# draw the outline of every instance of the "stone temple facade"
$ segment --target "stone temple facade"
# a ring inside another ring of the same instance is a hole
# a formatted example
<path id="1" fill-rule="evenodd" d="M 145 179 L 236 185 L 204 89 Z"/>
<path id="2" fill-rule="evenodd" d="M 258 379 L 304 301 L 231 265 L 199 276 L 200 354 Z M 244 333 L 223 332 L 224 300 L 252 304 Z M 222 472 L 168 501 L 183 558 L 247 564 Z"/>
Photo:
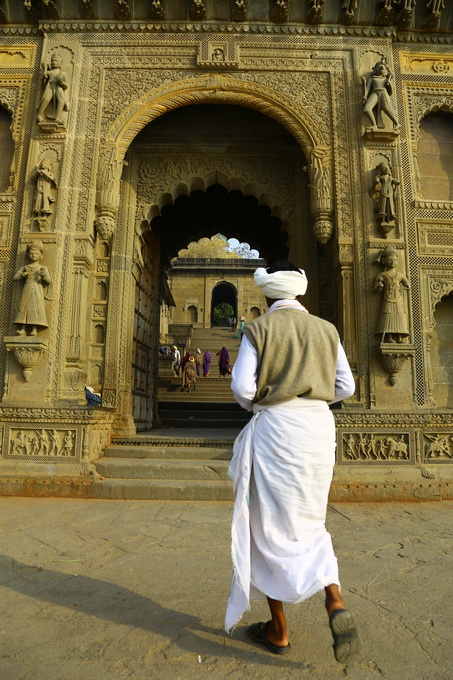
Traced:
<path id="1" fill-rule="evenodd" d="M 451 496 L 453 452 L 453 4 L 442 0 L 51 0 L 0 0 L 0 305 L 2 322 L 0 378 L 2 384 L 0 476 L 83 476 L 113 436 L 134 435 L 134 397 L 138 357 L 151 363 L 145 387 L 151 415 L 155 405 L 160 306 L 168 297 L 166 274 L 171 259 L 189 242 L 220 232 L 248 243 L 270 262 L 286 255 L 308 273 L 307 308 L 337 324 L 357 382 L 356 395 L 335 412 L 338 428 L 338 475 L 361 484 L 423 482 L 425 494 Z M 86 407 L 85 384 L 102 393 L 102 407 Z"/>
<path id="2" fill-rule="evenodd" d="M 263 314 L 267 309 L 266 298 L 254 283 L 253 274 L 258 267 L 267 266 L 263 260 L 231 259 L 178 258 L 173 264 L 168 276 L 174 303 L 170 308 L 171 322 L 177 324 L 189 324 L 194 328 L 209 328 L 215 324 L 214 310 L 217 305 L 227 302 L 233 310 L 234 318 L 238 321 L 243 317 L 245 321 L 249 321 Z M 161 320 L 161 339 L 165 340 L 162 336 L 163 324 Z"/>

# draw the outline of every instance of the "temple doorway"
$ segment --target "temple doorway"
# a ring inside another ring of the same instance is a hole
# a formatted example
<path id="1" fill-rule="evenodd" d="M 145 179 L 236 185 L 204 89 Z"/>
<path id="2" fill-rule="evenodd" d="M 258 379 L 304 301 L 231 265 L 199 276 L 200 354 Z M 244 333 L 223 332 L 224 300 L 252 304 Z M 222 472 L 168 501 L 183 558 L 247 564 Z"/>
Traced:
<path id="1" fill-rule="evenodd" d="M 212 292 L 211 305 L 211 326 L 224 326 L 228 325 L 228 319 L 234 316 L 237 320 L 237 291 L 234 285 L 228 282 L 221 282 L 215 286 Z"/>
<path id="2" fill-rule="evenodd" d="M 124 240 L 129 228 L 125 222 L 134 212 L 146 216 L 136 234 L 135 249 L 147 230 L 152 234 L 153 244 L 146 261 L 149 277 L 140 277 L 136 326 L 143 323 L 142 300 L 149 299 L 157 312 L 145 320 L 150 339 L 145 351 L 152 365 L 142 366 L 137 357 L 132 368 L 132 382 L 135 386 L 135 423 L 138 430 L 148 428 L 156 409 L 157 397 L 159 345 L 183 345 L 188 326 L 208 328 L 223 322 L 215 311 L 221 304 L 227 308 L 226 325 L 230 306 L 236 319 L 244 315 L 248 321 L 264 312 L 251 293 L 245 299 L 240 277 L 234 274 L 208 288 L 203 288 L 195 279 L 205 265 L 198 261 L 185 262 L 187 273 L 186 297 L 184 303 L 171 302 L 171 262 L 188 244 L 220 233 L 248 244 L 268 263 L 287 258 L 305 269 L 310 283 L 306 298 L 307 307 L 315 313 L 335 321 L 337 303 L 336 284 L 333 272 L 333 250 L 330 245 L 320 246 L 313 234 L 308 175 L 303 169 L 308 162 L 295 138 L 280 123 L 257 111 L 240 106 L 219 104 L 201 104 L 173 109 L 148 124 L 136 137 L 129 149 L 123 179 Z M 211 259 L 208 267 L 210 277 L 217 260 Z M 141 268 L 140 257 L 133 255 L 136 265 Z"/>

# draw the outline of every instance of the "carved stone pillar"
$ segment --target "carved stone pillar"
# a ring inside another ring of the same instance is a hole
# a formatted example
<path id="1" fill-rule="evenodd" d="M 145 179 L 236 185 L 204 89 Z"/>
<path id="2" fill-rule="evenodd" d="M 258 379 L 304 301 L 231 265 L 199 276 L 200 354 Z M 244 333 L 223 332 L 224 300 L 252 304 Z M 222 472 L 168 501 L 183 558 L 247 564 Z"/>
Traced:
<path id="1" fill-rule="evenodd" d="M 101 152 L 97 181 L 96 208 L 97 215 L 95 220 L 96 230 L 101 239 L 108 241 L 112 235 L 115 229 L 120 197 L 120 183 L 121 175 L 124 164 L 123 160 L 118 160 L 118 152 L 115 146 L 105 147 Z"/>
<path id="2" fill-rule="evenodd" d="M 338 248 L 336 265 L 339 294 L 339 329 L 342 339 L 344 348 L 351 366 L 353 373 L 357 375 L 357 353 L 356 330 L 355 314 L 356 304 L 354 280 L 354 270 L 353 266 L 354 260 L 353 247 L 351 243 L 350 245 L 340 245 Z"/>
<path id="3" fill-rule="evenodd" d="M 330 157 L 330 148 L 323 146 L 313 147 L 311 155 L 310 162 L 305 168 L 309 175 L 309 179 L 311 212 L 314 219 L 313 230 L 316 238 L 319 242 L 324 244 L 331 238 L 334 229 L 333 220 L 332 172 Z"/>

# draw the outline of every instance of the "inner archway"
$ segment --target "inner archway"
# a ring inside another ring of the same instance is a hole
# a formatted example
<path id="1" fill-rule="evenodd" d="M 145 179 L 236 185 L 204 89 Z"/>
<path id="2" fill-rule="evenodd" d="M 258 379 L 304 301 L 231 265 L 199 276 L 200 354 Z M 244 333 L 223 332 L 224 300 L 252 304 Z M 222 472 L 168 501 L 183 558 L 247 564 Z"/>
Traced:
<path id="1" fill-rule="evenodd" d="M 237 320 L 237 290 L 233 284 L 225 281 L 217 284 L 212 291 L 211 304 L 211 325 L 216 326 L 223 325 L 227 325 L 229 315 L 234 316 Z M 215 313 L 216 308 L 220 312 L 223 314 Z M 219 309 L 221 305 L 224 309 Z"/>

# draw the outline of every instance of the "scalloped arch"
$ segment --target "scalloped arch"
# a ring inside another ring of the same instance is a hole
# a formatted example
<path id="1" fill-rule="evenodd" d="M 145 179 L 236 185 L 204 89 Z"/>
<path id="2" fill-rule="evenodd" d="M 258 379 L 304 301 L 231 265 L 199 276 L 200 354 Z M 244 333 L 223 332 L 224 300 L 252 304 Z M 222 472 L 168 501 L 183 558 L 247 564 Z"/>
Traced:
<path id="1" fill-rule="evenodd" d="M 277 217 L 282 220 L 283 226 L 283 207 L 270 196 L 257 184 L 245 184 L 243 179 L 215 171 L 203 177 L 195 177 L 187 178 L 186 181 L 179 181 L 167 192 L 161 193 L 156 197 L 156 201 L 143 206 L 142 217 L 149 222 L 154 218 L 161 215 L 161 210 L 164 206 L 173 205 L 175 200 L 182 195 L 189 196 L 193 190 L 200 190 L 204 192 L 213 184 L 219 184 L 229 191 L 238 190 L 245 195 L 255 196 L 259 204 L 269 208 L 272 215 Z"/>
<path id="2" fill-rule="evenodd" d="M 165 85 L 148 93 L 128 106 L 117 118 L 111 126 L 106 136 L 105 143 L 117 145 L 119 156 L 123 158 L 134 137 L 150 122 L 169 111 L 181 107 L 200 104 L 225 104 L 236 105 L 256 110 L 265 115 L 274 119 L 289 131 L 300 145 L 308 160 L 312 147 L 327 143 L 315 121 L 293 100 L 271 88 L 235 78 L 217 75 L 204 75 Z"/>

